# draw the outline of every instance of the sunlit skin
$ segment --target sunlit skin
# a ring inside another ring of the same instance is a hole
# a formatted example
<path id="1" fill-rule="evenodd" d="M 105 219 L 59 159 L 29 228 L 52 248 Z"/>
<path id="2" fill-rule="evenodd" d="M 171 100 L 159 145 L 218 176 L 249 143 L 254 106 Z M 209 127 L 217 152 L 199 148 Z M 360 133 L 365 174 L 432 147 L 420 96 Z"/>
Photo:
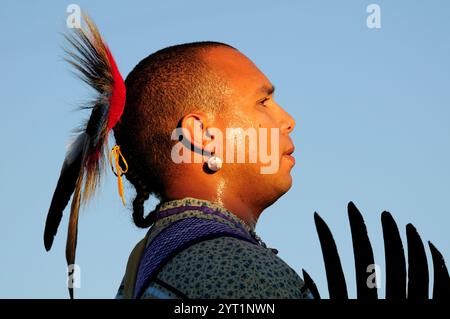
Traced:
<path id="1" fill-rule="evenodd" d="M 186 114 L 181 121 L 182 127 L 190 132 L 192 138 L 195 129 L 201 130 L 204 134 L 210 128 L 219 128 L 225 134 L 226 128 L 267 128 L 270 134 L 270 128 L 279 128 L 280 135 L 279 142 L 279 170 L 273 174 L 261 174 L 260 169 L 261 165 L 267 166 L 267 163 L 261 163 L 258 155 L 258 163 L 228 163 L 224 162 L 222 169 L 212 174 L 204 170 L 204 164 L 198 163 L 189 163 L 178 164 L 178 177 L 166 182 L 166 190 L 163 196 L 165 200 L 180 199 L 186 197 L 192 197 L 207 200 L 221 205 L 235 214 L 250 226 L 255 227 L 257 221 L 263 210 L 272 204 L 281 196 L 289 190 L 292 185 L 291 170 L 295 163 L 294 158 L 289 154 L 293 152 L 293 144 L 290 135 L 295 126 L 295 120 L 274 101 L 273 85 L 261 71 L 244 55 L 238 51 L 230 48 L 219 47 L 210 50 L 204 56 L 211 69 L 228 83 L 227 89 L 224 95 L 226 105 L 225 112 L 215 117 L 200 111 Z M 190 142 L 200 148 L 205 149 L 210 141 L 198 141 L 193 138 Z M 257 152 L 257 149 L 249 149 L 248 139 L 245 147 L 248 152 Z M 271 147 L 269 138 L 268 151 Z M 226 145 L 224 145 L 224 155 L 226 151 Z"/>

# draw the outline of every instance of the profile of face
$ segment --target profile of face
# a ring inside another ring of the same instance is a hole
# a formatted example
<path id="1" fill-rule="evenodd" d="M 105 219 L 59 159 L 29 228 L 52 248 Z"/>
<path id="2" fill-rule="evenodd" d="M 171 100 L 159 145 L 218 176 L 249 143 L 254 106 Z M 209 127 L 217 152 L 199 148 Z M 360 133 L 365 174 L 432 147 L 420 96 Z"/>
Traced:
<path id="1" fill-rule="evenodd" d="M 212 118 L 207 114 L 197 113 L 184 116 L 183 124 L 192 132 L 193 119 L 200 120 L 197 128 L 210 138 L 210 143 L 206 144 L 205 140 L 194 142 L 209 152 L 212 151 L 223 159 L 223 168 L 214 174 L 218 180 L 235 190 L 239 196 L 251 198 L 261 201 L 261 205 L 266 207 L 274 202 L 282 195 L 289 190 L 292 184 L 291 170 L 295 164 L 295 160 L 292 155 L 294 148 L 290 135 L 295 125 L 295 121 L 274 99 L 274 87 L 268 79 L 255 65 L 251 60 L 235 49 L 224 47 L 210 49 L 204 58 L 213 72 L 227 83 L 224 93 L 224 112 Z M 245 149 L 244 157 L 239 160 L 239 150 Z"/>

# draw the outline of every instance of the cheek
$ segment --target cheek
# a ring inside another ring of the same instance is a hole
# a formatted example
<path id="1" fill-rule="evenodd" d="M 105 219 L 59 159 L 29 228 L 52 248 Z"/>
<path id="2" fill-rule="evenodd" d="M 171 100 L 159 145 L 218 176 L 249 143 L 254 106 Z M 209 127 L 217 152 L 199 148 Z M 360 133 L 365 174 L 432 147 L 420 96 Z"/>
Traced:
<path id="1" fill-rule="evenodd" d="M 258 112 L 257 111 L 254 118 L 256 123 L 256 125 L 255 126 L 259 128 L 267 128 L 267 129 L 279 127 L 274 111 L 269 109 L 269 107 Z"/>
<path id="2" fill-rule="evenodd" d="M 277 128 L 276 122 L 268 109 L 263 109 L 261 110 L 256 108 L 248 109 L 244 112 L 242 108 L 236 108 L 234 113 L 222 121 L 223 128 L 222 126 L 224 140 L 223 151 L 225 156 L 227 148 L 227 139 L 229 144 L 232 140 L 234 141 L 235 151 L 240 148 L 245 150 L 245 162 L 255 165 L 254 162 L 250 162 L 250 155 L 256 156 L 256 162 L 260 163 L 260 148 L 262 145 L 264 149 L 262 151 L 266 156 L 270 156 L 273 150 L 273 147 L 277 147 L 278 142 L 274 144 L 271 137 L 271 128 Z M 250 130 L 248 129 L 255 131 L 255 137 L 253 142 L 251 143 L 248 135 L 243 134 L 243 131 Z M 261 145 L 260 142 L 260 138 L 264 138 L 266 142 Z M 260 135 L 260 130 L 265 130 L 267 134 Z M 228 128 L 228 133 L 224 132 Z M 275 160 L 273 157 L 271 160 Z"/>

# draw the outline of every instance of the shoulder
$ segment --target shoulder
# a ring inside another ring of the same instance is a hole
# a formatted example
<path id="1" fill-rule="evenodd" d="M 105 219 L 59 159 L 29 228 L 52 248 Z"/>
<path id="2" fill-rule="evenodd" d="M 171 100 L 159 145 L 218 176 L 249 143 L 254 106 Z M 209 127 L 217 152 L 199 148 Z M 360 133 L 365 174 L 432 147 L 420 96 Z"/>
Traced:
<path id="1" fill-rule="evenodd" d="M 242 240 L 230 237 L 220 237 L 197 243 L 180 252 L 167 263 L 158 274 L 157 278 L 162 281 L 182 292 L 190 298 L 302 298 L 303 281 L 292 268 L 291 268 L 271 250 Z"/>

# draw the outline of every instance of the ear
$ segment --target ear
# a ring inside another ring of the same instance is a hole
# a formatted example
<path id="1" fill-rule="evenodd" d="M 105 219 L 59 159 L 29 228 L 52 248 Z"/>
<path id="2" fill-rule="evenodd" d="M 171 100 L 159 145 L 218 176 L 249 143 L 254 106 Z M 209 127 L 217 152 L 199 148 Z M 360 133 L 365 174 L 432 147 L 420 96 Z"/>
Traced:
<path id="1" fill-rule="evenodd" d="M 211 125 L 211 124 L 206 114 L 201 112 L 194 113 L 190 113 L 182 117 L 180 124 L 183 132 L 183 138 L 184 142 L 183 144 L 191 150 L 199 154 L 203 154 L 211 151 L 212 150 L 206 149 L 208 144 L 214 137 L 208 129 Z"/>

